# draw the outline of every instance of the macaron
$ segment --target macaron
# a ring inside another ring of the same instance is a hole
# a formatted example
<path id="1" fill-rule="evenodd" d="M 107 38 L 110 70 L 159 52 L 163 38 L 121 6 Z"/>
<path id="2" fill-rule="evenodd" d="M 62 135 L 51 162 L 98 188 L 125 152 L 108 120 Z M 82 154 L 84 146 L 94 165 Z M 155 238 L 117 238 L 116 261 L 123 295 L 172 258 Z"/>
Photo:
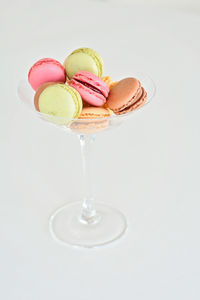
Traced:
<path id="1" fill-rule="evenodd" d="M 60 82 L 65 83 L 66 79 L 66 73 L 64 68 L 57 60 L 50 58 L 43 58 L 36 62 L 30 69 L 28 75 L 28 80 L 33 89 L 36 90 L 38 89 L 40 85 L 46 82 Z"/>
<path id="2" fill-rule="evenodd" d="M 34 103 L 36 110 L 40 112 L 39 105 L 39 99 L 40 95 L 46 87 L 51 86 L 49 85 L 53 85 L 56 83 L 52 82 L 46 82 L 48 83 L 44 83 L 41 85 L 40 86 L 37 90 L 34 97 Z"/>
<path id="3" fill-rule="evenodd" d="M 78 118 L 82 110 L 82 101 L 81 97 L 77 91 L 71 87 L 61 83 L 44 83 L 37 91 L 34 98 L 35 109 L 42 113 L 55 116 L 56 117 L 60 117 L 65 118 L 70 120 L 73 119 Z"/>
<path id="4" fill-rule="evenodd" d="M 106 103 L 111 110 L 117 115 L 124 114 L 142 106 L 146 101 L 147 99 L 147 94 L 145 90 L 141 85 L 140 81 L 135 78 L 125 78 L 114 85 L 111 89 Z"/>
<path id="5" fill-rule="evenodd" d="M 103 61 L 101 57 L 95 50 L 88 48 L 79 48 L 71 53 L 66 59 L 64 64 L 66 71 L 67 76 L 70 80 L 73 76 L 73 75 L 80 71 L 87 71 L 99 77 L 102 77 L 104 70 L 104 65 Z"/>
<path id="6" fill-rule="evenodd" d="M 70 127 L 73 131 L 75 131 L 79 133 L 88 134 L 96 133 L 105 129 L 109 126 L 109 121 L 108 117 L 111 115 L 111 111 L 108 109 L 100 107 L 84 107 L 78 119 L 71 124 Z"/>
<path id="7" fill-rule="evenodd" d="M 111 115 L 111 111 L 108 109 L 101 107 L 84 107 L 82 110 L 81 114 L 79 115 L 79 119 L 90 119 L 105 118 L 110 116 Z"/>
<path id="8" fill-rule="evenodd" d="M 70 86 L 71 86 L 78 91 L 84 101 L 88 103 L 93 106 L 101 106 L 105 103 L 108 96 L 109 90 L 107 83 L 97 76 L 89 72 L 85 71 L 80 71 L 73 76 L 71 81 L 70 82 Z"/>
<path id="9" fill-rule="evenodd" d="M 116 81 L 112 81 L 111 77 L 109 76 L 105 76 L 101 78 L 103 79 L 102 80 L 107 83 L 108 87 L 109 85 L 109 89 L 110 89 L 115 85 L 118 83 Z"/>

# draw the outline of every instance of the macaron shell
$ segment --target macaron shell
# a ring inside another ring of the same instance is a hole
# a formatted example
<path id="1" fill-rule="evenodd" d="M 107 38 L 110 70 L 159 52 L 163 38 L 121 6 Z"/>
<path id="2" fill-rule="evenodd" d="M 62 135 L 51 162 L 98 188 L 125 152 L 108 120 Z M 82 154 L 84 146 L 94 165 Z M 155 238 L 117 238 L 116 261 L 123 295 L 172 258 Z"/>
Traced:
<path id="1" fill-rule="evenodd" d="M 104 63 L 102 58 L 97 51 L 94 50 L 90 48 L 79 48 L 74 51 L 74 53 L 81 52 L 86 53 L 92 57 L 93 57 L 98 68 L 98 76 L 101 77 L 103 76 L 104 70 Z"/>
<path id="2" fill-rule="evenodd" d="M 81 115 L 80 113 L 79 119 L 87 119 L 104 118 L 109 117 L 111 115 L 110 110 L 107 109 L 102 107 L 84 107 L 82 110 Z"/>
<path id="3" fill-rule="evenodd" d="M 80 95 L 73 87 L 69 86 L 67 86 L 66 90 L 67 88 L 68 92 L 70 92 L 72 97 L 73 97 L 74 101 L 76 101 L 77 111 L 76 116 L 75 114 L 74 118 L 78 118 L 78 116 L 79 116 L 81 112 L 83 107 L 83 103 L 82 99 Z"/>
<path id="4" fill-rule="evenodd" d="M 39 109 L 39 97 L 41 93 L 42 93 L 45 88 L 56 83 L 52 82 L 49 82 L 47 83 L 43 83 L 37 90 L 34 97 L 34 104 L 37 111 L 41 111 Z"/>
<path id="5" fill-rule="evenodd" d="M 89 72 L 85 71 L 81 71 L 77 73 L 73 76 L 74 81 L 75 80 L 77 80 L 90 85 L 97 89 L 107 98 L 108 96 L 109 91 L 109 87 L 106 82 L 105 83 L 102 79 L 95 75 Z"/>
<path id="6" fill-rule="evenodd" d="M 28 80 L 34 90 L 38 89 L 40 85 L 46 82 L 62 82 L 64 83 L 66 79 L 66 74 L 65 70 L 61 64 L 56 60 L 49 58 L 45 58 L 36 62 L 31 68 L 28 75 Z"/>
<path id="7" fill-rule="evenodd" d="M 103 61 L 99 54 L 95 51 L 93 49 L 87 48 L 81 48 L 72 52 L 66 59 L 64 64 L 68 78 L 70 79 L 74 76 L 73 75 L 80 71 L 87 71 L 96 75 L 97 76 L 101 77 L 103 75 L 104 67 Z"/>
<path id="8" fill-rule="evenodd" d="M 102 77 L 102 79 L 106 84 L 107 82 L 107 84 L 109 88 L 109 90 L 115 85 L 119 82 L 115 81 L 112 81 L 111 77 L 109 76 L 106 76 Z"/>
<path id="9" fill-rule="evenodd" d="M 133 97 L 126 103 L 120 108 L 115 110 L 115 113 L 122 111 L 124 111 L 130 107 L 137 102 L 140 98 L 143 92 L 142 91 L 142 87 L 140 87 Z"/>
<path id="10" fill-rule="evenodd" d="M 80 83 L 79 82 L 72 79 L 70 83 L 70 87 L 71 86 L 78 91 L 84 101 L 94 106 L 101 106 L 106 102 L 106 98 L 101 94 L 94 91 Z"/>
<path id="11" fill-rule="evenodd" d="M 67 86 L 64 84 L 53 84 L 55 85 L 50 85 L 45 88 L 41 93 L 39 96 L 38 107 L 39 105 L 39 111 L 46 114 L 52 115 L 57 117 L 61 117 L 69 119 L 77 118 L 80 113 L 82 109 L 82 101 L 79 94 L 73 89 L 71 87 Z"/>
<path id="12" fill-rule="evenodd" d="M 69 79 L 71 79 L 73 76 L 75 74 L 81 70 L 85 70 L 90 72 L 98 76 L 98 69 L 96 64 L 92 57 L 91 58 L 88 54 L 82 53 L 75 53 L 72 55 L 70 55 L 66 61 L 65 65 L 66 67 L 66 72 Z"/>
<path id="13" fill-rule="evenodd" d="M 140 91 L 141 87 L 141 84 L 137 79 L 133 78 L 126 78 L 120 81 L 111 88 L 109 95 L 107 99 L 107 103 L 108 107 L 116 113 L 117 112 L 131 105 L 134 101 L 134 99 Z"/>
<path id="14" fill-rule="evenodd" d="M 114 112 L 118 115 L 124 114 L 132 111 L 139 108 L 145 104 L 147 99 L 147 94 L 143 87 L 141 88 L 142 94 L 141 92 L 139 99 L 138 97 L 137 101 L 134 101 L 134 103 L 128 107 L 123 110 L 116 112 Z"/>
<path id="15" fill-rule="evenodd" d="M 110 116 L 110 111 L 107 109 L 99 107 L 87 107 L 83 108 L 82 112 L 78 119 L 71 124 L 70 127 L 73 131 L 84 134 L 93 134 L 101 131 L 106 129 L 109 125 L 109 121 L 108 117 Z"/>

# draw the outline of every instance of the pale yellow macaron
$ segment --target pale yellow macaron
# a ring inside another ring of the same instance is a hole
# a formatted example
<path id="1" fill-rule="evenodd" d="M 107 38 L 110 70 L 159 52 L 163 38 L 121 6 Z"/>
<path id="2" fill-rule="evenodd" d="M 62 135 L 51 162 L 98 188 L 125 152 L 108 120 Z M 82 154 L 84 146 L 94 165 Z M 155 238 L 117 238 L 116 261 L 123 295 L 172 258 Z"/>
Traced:
<path id="1" fill-rule="evenodd" d="M 84 107 L 78 119 L 71 124 L 70 127 L 72 130 L 80 133 L 87 134 L 95 133 L 103 130 L 109 127 L 109 117 L 111 116 L 111 112 L 109 109 L 102 107 Z"/>
<path id="2" fill-rule="evenodd" d="M 110 116 L 111 114 L 111 110 L 103 107 L 84 107 L 82 110 L 81 114 L 79 115 L 79 119 L 91 119 L 102 118 L 106 118 Z"/>

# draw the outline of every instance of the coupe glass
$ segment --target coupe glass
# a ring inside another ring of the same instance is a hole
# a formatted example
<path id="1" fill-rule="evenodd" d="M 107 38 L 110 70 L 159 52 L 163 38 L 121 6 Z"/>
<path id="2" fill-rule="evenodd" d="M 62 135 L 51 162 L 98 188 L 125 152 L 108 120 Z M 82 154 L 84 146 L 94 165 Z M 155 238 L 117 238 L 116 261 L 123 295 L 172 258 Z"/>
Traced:
<path id="1" fill-rule="evenodd" d="M 34 93 L 27 80 L 20 80 L 18 87 L 18 95 L 22 102 L 30 108 L 34 114 L 37 114 L 39 118 L 56 126 L 68 132 L 76 134 L 80 141 L 82 160 L 83 178 L 84 196 L 81 202 L 70 202 L 55 211 L 49 220 L 49 225 L 50 231 L 54 239 L 67 245 L 80 246 L 90 248 L 104 245 L 113 242 L 122 236 L 125 232 L 127 228 L 127 224 L 125 216 L 117 209 L 103 203 L 96 203 L 92 188 L 91 161 L 90 162 L 92 147 L 97 133 L 115 128 L 121 124 L 129 118 L 133 117 L 135 110 L 126 114 L 118 115 L 113 115 L 107 118 L 89 119 L 77 119 L 71 120 L 41 113 L 35 110 L 34 103 Z M 141 110 L 152 99 L 155 94 L 155 85 L 151 78 L 144 74 L 140 73 L 134 73 L 133 77 L 138 78 L 147 92 L 148 98 L 146 104 L 138 109 Z"/>

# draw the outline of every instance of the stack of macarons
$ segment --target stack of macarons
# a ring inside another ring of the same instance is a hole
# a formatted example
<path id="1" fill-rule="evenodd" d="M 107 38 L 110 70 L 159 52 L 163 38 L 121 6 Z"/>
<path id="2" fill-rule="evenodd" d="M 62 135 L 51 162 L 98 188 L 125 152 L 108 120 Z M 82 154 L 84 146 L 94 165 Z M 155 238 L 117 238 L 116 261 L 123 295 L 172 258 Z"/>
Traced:
<path id="1" fill-rule="evenodd" d="M 109 76 L 103 77 L 104 67 L 103 60 L 97 52 L 89 48 L 81 48 L 72 52 L 65 60 L 63 65 L 55 59 L 45 58 L 38 61 L 30 68 L 28 75 L 28 80 L 35 92 L 34 102 L 36 110 L 42 113 L 58 117 L 62 117 L 70 120 L 75 119 L 87 119 L 106 118 L 113 114 L 121 115 L 129 112 L 141 106 L 146 102 L 147 94 L 145 90 L 138 79 L 134 78 L 126 78 L 114 83 Z"/>

